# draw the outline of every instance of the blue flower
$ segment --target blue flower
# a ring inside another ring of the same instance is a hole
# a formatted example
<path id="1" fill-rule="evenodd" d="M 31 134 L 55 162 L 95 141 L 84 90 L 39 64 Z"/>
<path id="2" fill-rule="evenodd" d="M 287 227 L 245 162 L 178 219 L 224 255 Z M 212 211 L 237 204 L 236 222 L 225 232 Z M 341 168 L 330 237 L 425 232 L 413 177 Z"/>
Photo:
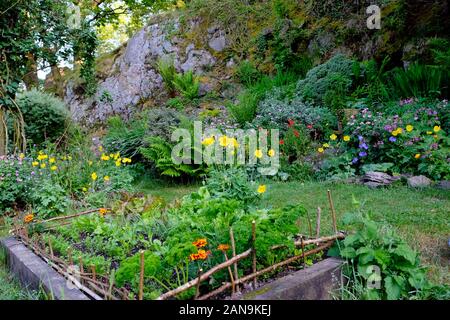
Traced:
<path id="1" fill-rule="evenodd" d="M 358 137 L 359 141 L 362 141 L 364 139 L 363 136 L 359 135 Z"/>
<path id="2" fill-rule="evenodd" d="M 396 142 L 397 140 L 397 138 L 393 136 L 392 135 L 389 139 L 390 142 Z"/>
<path id="3" fill-rule="evenodd" d="M 356 157 L 352 159 L 352 163 L 355 164 L 360 160 Z"/>
<path id="4" fill-rule="evenodd" d="M 364 151 L 360 151 L 362 152 L 359 152 L 359 156 L 362 157 L 368 156 L 366 155 L 368 154 Z"/>
<path id="5" fill-rule="evenodd" d="M 363 149 L 368 150 L 368 148 L 367 144 L 363 142 L 363 144 L 362 142 L 359 146 L 359 148 Z"/>

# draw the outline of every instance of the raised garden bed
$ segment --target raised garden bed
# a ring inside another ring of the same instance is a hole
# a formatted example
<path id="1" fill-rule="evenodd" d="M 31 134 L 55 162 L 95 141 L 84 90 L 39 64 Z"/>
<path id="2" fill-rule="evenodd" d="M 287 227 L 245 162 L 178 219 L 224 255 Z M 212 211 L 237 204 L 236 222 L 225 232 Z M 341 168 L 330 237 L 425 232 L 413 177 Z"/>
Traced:
<path id="1" fill-rule="evenodd" d="M 311 221 L 304 223 L 307 213 L 300 205 L 260 212 L 240 209 L 242 204 L 233 200 L 208 198 L 200 190 L 184 199 L 183 203 L 162 209 L 157 199 L 140 199 L 143 208 L 148 208 L 137 215 L 126 211 L 129 202 L 121 203 L 121 207 L 94 209 L 66 216 L 62 216 L 46 220 L 34 220 L 23 223 L 16 220 L 12 231 L 18 239 L 56 271 L 73 281 L 75 286 L 92 298 L 113 300 L 128 299 L 223 299 L 229 295 L 233 296 L 246 286 L 255 289 L 289 270 L 295 272 L 322 260 L 335 240 L 345 238 L 344 234 L 337 231 L 334 208 L 330 192 L 329 197 L 331 217 L 334 232 L 327 236 L 320 236 L 320 210 L 318 211 L 315 236 L 312 236 Z M 309 231 L 308 235 L 298 233 L 300 220 Z"/>

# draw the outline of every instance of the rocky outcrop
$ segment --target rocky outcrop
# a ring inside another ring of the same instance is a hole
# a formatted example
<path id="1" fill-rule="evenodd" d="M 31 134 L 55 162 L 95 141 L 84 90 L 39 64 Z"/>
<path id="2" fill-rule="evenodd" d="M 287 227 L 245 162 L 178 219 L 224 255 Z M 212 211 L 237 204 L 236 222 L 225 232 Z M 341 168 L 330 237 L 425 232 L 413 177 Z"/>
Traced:
<path id="1" fill-rule="evenodd" d="M 184 72 L 191 70 L 198 75 L 204 74 L 205 70 L 209 70 L 217 63 L 211 52 L 204 48 L 198 48 L 192 43 L 185 44 L 185 39 L 181 39 L 176 36 L 176 31 L 180 28 L 178 20 L 174 18 L 160 23 L 154 23 L 137 32 L 116 54 L 115 59 L 109 59 L 101 65 L 102 69 L 97 75 L 101 77 L 98 82 L 98 90 L 93 97 L 87 98 L 80 94 L 76 81 L 67 81 L 65 89 L 64 100 L 70 108 L 74 120 L 88 126 L 103 122 L 111 115 L 118 115 L 128 119 L 138 107 L 150 103 L 157 104 L 167 98 L 162 78 L 158 73 L 156 66 L 158 59 L 170 55 L 178 72 Z M 218 29 L 214 29 L 210 42 L 212 50 L 223 50 L 225 41 L 222 32 Z M 210 86 L 203 84 L 201 92 L 207 92 L 211 90 Z"/>

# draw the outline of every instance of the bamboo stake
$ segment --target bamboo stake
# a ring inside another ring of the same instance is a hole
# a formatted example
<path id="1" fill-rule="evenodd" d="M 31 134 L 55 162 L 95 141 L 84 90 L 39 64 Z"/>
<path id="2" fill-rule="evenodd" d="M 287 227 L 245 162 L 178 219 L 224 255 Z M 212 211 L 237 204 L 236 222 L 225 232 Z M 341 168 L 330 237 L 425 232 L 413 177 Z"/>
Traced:
<path id="1" fill-rule="evenodd" d="M 232 250 L 232 255 L 234 259 L 236 256 L 236 251 L 234 235 L 233 230 L 230 226 L 230 239 Z M 234 270 L 234 279 L 237 280 L 238 280 L 238 271 L 237 262 L 233 264 Z M 239 286 L 236 286 L 237 293 L 238 292 L 240 291 Z"/>
<path id="2" fill-rule="evenodd" d="M 204 281 L 210 277 L 210 276 L 218 271 L 228 267 L 236 262 L 249 256 L 252 254 L 252 249 L 249 249 L 237 255 L 231 259 L 212 268 L 206 272 L 201 276 L 201 281 Z M 165 293 L 158 297 L 157 300 L 163 300 L 176 295 L 196 285 L 198 279 L 194 279 L 175 289 Z"/>
<path id="3" fill-rule="evenodd" d="M 196 285 L 196 289 L 195 300 L 200 294 L 200 288 L 201 280 L 201 276 L 203 272 L 203 270 L 201 267 L 198 271 L 198 280 Z"/>
<path id="4" fill-rule="evenodd" d="M 316 227 L 316 238 L 319 238 L 320 234 L 321 215 L 321 209 L 319 206 L 317 209 Z"/>
<path id="5" fill-rule="evenodd" d="M 231 284 L 232 282 L 232 294 L 236 293 L 235 292 L 235 284 L 233 274 L 230 266 L 228 266 L 228 268 Z M 223 252 L 225 259 L 225 261 L 228 261 L 228 258 L 226 253 L 225 251 Z"/>
<path id="6" fill-rule="evenodd" d="M 91 209 L 86 211 L 70 215 L 57 217 L 41 221 L 38 223 L 47 223 L 53 221 L 64 220 L 80 216 L 92 213 L 100 210 L 98 209 Z"/>
<path id="7" fill-rule="evenodd" d="M 304 248 L 306 247 L 304 247 L 303 236 L 301 239 L 301 240 L 302 258 L 303 256 L 303 267 L 305 270 L 306 266 L 306 260 Z"/>
<path id="8" fill-rule="evenodd" d="M 252 222 L 252 267 L 253 273 L 256 273 L 256 262 L 257 264 L 256 257 L 256 222 L 254 219 Z M 257 278 L 255 277 L 253 280 L 253 288 L 256 289 L 257 282 Z"/>
<path id="9" fill-rule="evenodd" d="M 92 278 L 95 282 L 96 280 L 96 270 L 95 265 L 92 265 L 91 268 L 92 274 Z"/>
<path id="10" fill-rule="evenodd" d="M 80 255 L 79 260 L 79 269 L 80 275 L 83 274 L 84 274 L 84 268 L 82 258 Z M 79 282 L 82 283 L 82 281 Z"/>
<path id="11" fill-rule="evenodd" d="M 303 255 L 297 255 L 286 260 L 258 271 L 249 275 L 243 277 L 236 281 L 235 280 L 236 284 L 240 284 L 250 280 L 261 275 L 274 270 L 285 265 L 290 263 L 303 257 Z M 230 283 L 226 283 L 221 287 L 207 294 L 198 298 L 198 300 L 205 300 L 218 294 L 224 291 L 233 285 Z M 311 250 L 304 253 L 305 257 L 319 252 L 331 246 L 332 242 L 326 244 Z"/>
<path id="12" fill-rule="evenodd" d="M 72 266 L 73 265 L 72 250 L 70 246 L 68 249 L 68 256 L 69 266 Z"/>
<path id="13" fill-rule="evenodd" d="M 303 243 L 306 247 L 306 245 L 314 244 L 318 244 L 323 242 L 327 242 L 333 240 L 341 239 L 345 238 L 345 234 L 341 233 L 339 233 L 337 234 L 332 236 L 328 236 L 322 237 L 316 239 L 304 240 Z M 281 248 L 286 247 L 285 245 L 276 245 L 271 247 L 271 250 L 273 250 Z M 294 244 L 296 247 L 300 247 L 301 245 L 301 241 L 295 241 Z"/>
<path id="14" fill-rule="evenodd" d="M 140 273 L 139 292 L 139 300 L 143 300 L 144 281 L 145 264 L 145 260 L 144 255 L 145 251 L 141 250 L 140 253 Z"/>
<path id="15" fill-rule="evenodd" d="M 309 232 L 309 236 L 311 239 L 312 235 L 312 228 L 311 221 L 308 209 L 306 212 L 307 214 L 308 228 Z"/>
<path id="16" fill-rule="evenodd" d="M 336 214 L 330 190 L 327 190 L 328 201 L 329 201 L 331 211 L 332 215 L 333 229 L 335 233 L 337 233 L 336 216 Z"/>

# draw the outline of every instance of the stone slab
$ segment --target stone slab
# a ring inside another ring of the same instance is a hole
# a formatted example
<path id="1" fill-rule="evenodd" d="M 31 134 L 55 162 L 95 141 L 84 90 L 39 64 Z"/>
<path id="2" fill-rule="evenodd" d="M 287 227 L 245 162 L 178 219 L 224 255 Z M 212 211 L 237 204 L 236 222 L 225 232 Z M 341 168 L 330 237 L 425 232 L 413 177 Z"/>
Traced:
<path id="1" fill-rule="evenodd" d="M 66 279 L 52 268 L 43 260 L 26 247 L 24 244 L 13 237 L 0 239 L 0 246 L 4 248 L 6 252 L 8 266 L 12 274 L 16 276 L 22 285 L 30 289 L 38 290 L 42 289 L 56 300 L 91 300 L 83 292 L 75 287 L 69 289 Z"/>
<path id="2" fill-rule="evenodd" d="M 293 273 L 283 277 L 243 295 L 241 300 L 332 300 L 330 292 L 340 285 L 341 277 L 341 269 L 343 261 L 335 258 L 328 258 L 302 270 Z"/>

